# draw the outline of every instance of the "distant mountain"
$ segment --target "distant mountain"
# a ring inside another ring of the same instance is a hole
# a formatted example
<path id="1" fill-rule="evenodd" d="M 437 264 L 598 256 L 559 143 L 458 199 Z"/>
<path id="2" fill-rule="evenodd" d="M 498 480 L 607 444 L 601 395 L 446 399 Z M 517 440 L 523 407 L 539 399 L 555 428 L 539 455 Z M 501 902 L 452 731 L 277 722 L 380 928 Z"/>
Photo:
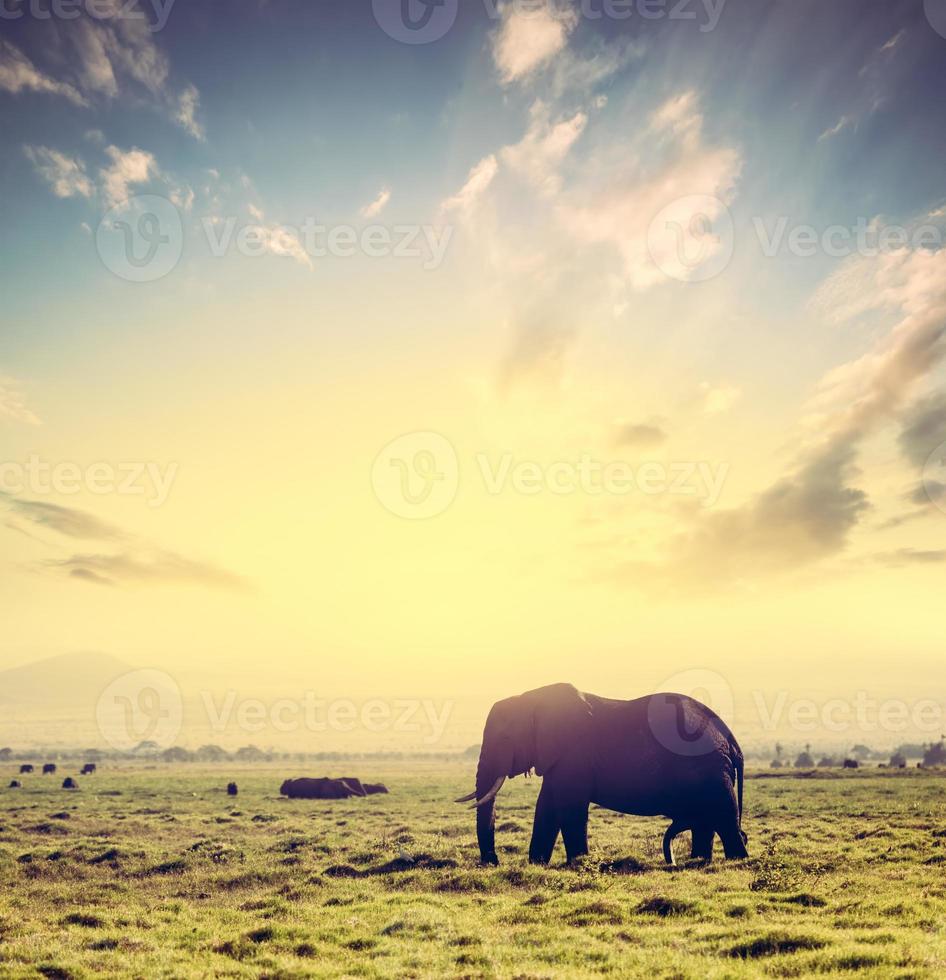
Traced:
<path id="1" fill-rule="evenodd" d="M 84 652 L 51 657 L 0 672 L 0 705 L 10 708 L 20 708 L 40 711 L 48 709 L 76 708 L 94 706 L 99 695 L 117 677 L 133 669 L 130 665 L 109 654 L 96 652 Z"/>

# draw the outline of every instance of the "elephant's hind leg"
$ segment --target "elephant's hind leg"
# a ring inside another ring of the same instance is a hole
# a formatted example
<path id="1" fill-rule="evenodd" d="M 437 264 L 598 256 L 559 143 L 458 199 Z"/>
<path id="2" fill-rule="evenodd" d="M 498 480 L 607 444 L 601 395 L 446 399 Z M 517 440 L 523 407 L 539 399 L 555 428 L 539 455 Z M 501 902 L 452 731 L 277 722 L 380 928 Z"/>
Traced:
<path id="1" fill-rule="evenodd" d="M 711 862 L 713 856 L 715 832 L 711 824 L 695 824 L 692 831 L 692 838 L 691 859 Z"/>

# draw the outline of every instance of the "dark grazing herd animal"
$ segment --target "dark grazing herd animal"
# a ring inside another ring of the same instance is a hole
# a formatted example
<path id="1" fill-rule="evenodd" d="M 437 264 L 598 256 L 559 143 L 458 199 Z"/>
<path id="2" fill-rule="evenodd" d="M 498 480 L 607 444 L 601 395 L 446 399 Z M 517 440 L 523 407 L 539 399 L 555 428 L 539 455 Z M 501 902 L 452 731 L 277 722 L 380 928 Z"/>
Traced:
<path id="1" fill-rule="evenodd" d="M 377 794 L 385 794 L 390 791 L 382 784 L 363 784 L 357 777 L 325 778 L 301 778 L 285 780 L 280 789 L 281 794 L 293 799 L 341 799 L 356 796 L 361 797 Z"/>
<path id="2" fill-rule="evenodd" d="M 85 763 L 80 772 L 81 775 L 89 775 L 93 774 L 97 771 L 97 767 L 95 763 Z M 19 766 L 19 772 L 21 775 L 35 773 L 35 768 L 34 764 L 24 763 Z M 42 773 L 45 775 L 57 773 L 57 765 L 54 763 L 45 763 L 42 767 Z M 78 785 L 72 777 L 67 777 L 63 782 L 62 789 L 78 789 Z M 10 789 L 22 788 L 22 784 L 20 780 L 14 779 L 8 784 Z"/>

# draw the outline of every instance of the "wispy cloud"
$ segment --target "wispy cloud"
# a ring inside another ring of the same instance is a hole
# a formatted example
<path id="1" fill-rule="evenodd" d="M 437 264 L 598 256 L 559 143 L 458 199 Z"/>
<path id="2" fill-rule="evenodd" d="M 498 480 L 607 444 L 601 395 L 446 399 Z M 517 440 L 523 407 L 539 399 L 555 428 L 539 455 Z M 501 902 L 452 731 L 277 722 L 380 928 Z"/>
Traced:
<path id="1" fill-rule="evenodd" d="M 0 422 L 24 423 L 30 425 L 40 425 L 40 420 L 37 416 L 27 405 L 14 380 L 0 376 Z"/>
<path id="2" fill-rule="evenodd" d="M 203 125 L 197 120 L 196 116 L 199 106 L 199 91 L 194 85 L 189 85 L 179 94 L 173 116 L 176 122 L 186 131 L 196 139 L 205 140 L 205 131 Z"/>
<path id="3" fill-rule="evenodd" d="M 389 188 L 385 187 L 380 190 L 376 198 L 359 210 L 360 215 L 368 220 L 379 215 L 384 209 L 388 203 L 391 197 L 391 192 Z"/>
<path id="4" fill-rule="evenodd" d="M 87 174 L 84 163 L 81 158 L 69 156 L 49 147 L 26 145 L 24 150 L 37 172 L 50 186 L 57 197 L 64 198 L 79 196 L 88 198 L 93 196 L 95 192 L 94 184 Z"/>
<path id="5" fill-rule="evenodd" d="M 35 92 L 61 96 L 76 106 L 85 107 L 89 105 L 88 100 L 71 84 L 57 80 L 39 70 L 21 50 L 7 41 L 0 39 L 0 89 L 16 94 L 20 92 Z"/>
<path id="6" fill-rule="evenodd" d="M 668 437 L 666 431 L 658 425 L 647 423 L 618 422 L 616 426 L 613 442 L 616 447 L 623 449 L 644 449 L 653 448 L 666 442 Z"/>
<path id="7" fill-rule="evenodd" d="M 472 168 L 462 188 L 454 195 L 444 201 L 441 206 L 442 210 L 446 212 L 456 211 L 465 216 L 469 216 L 483 195 L 491 185 L 498 171 L 498 162 L 495 156 L 491 154 L 483 159 Z"/>
<path id="8" fill-rule="evenodd" d="M 129 187 L 146 184 L 160 175 L 160 170 L 153 155 L 149 152 L 134 148 L 124 151 L 115 146 L 108 146 L 105 151 L 112 163 L 100 172 L 102 182 L 104 199 L 108 207 L 124 206 L 129 203 Z"/>
<path id="9" fill-rule="evenodd" d="M 523 9 L 521 5 L 510 3 L 502 8 L 502 22 L 492 38 L 492 52 L 495 65 L 503 85 L 527 78 L 546 65 L 558 54 L 564 50 L 569 35 L 577 23 L 577 13 L 559 5 L 543 5 L 534 10 Z"/>
<path id="10" fill-rule="evenodd" d="M 851 115 L 846 114 L 841 116 L 837 123 L 823 131 L 818 137 L 818 141 L 822 142 L 835 136 L 854 125 L 856 119 Z"/>
<path id="11" fill-rule="evenodd" d="M 233 591 L 246 591 L 249 585 L 242 578 L 208 563 L 188 559 L 172 552 L 152 550 L 147 552 L 110 554 L 77 554 L 65 559 L 44 561 L 45 567 L 63 572 L 72 578 L 99 585 L 196 585 Z"/>
<path id="12" fill-rule="evenodd" d="M 40 561 L 38 567 L 82 582 L 109 586 L 134 585 L 187 584 L 233 590 L 245 590 L 250 587 L 243 578 L 217 566 L 156 547 L 81 509 L 18 497 L 0 490 L 0 507 L 4 507 L 13 517 L 4 525 L 10 530 L 25 534 L 46 547 L 50 546 L 50 541 L 31 534 L 20 522 L 42 531 L 48 531 L 67 539 L 93 541 L 119 546 L 120 550 L 114 553 L 97 552 L 72 554 L 64 558 L 53 558 Z"/>
<path id="13" fill-rule="evenodd" d="M 563 182 L 558 170 L 562 162 L 584 130 L 588 116 L 583 112 L 577 112 L 569 118 L 551 122 L 549 106 L 537 99 L 530 111 L 530 123 L 526 133 L 518 143 L 504 148 L 501 153 L 502 161 L 530 182 L 539 193 L 548 196 L 555 195 L 561 188 Z"/>
<path id="14" fill-rule="evenodd" d="M 10 511 L 16 516 L 41 528 L 51 530 L 70 538 L 107 541 L 122 538 L 126 536 L 117 528 L 84 511 L 45 502 L 21 499 L 0 490 L 0 502 L 5 503 Z"/>

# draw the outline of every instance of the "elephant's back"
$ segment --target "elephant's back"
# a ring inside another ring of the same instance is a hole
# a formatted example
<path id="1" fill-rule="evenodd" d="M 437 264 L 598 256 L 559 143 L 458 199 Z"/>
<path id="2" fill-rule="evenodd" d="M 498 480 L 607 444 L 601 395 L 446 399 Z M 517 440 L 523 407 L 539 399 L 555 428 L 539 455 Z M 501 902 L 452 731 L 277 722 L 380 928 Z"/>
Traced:
<path id="1" fill-rule="evenodd" d="M 600 699 L 595 713 L 600 723 L 596 732 L 596 802 L 626 812 L 672 814 L 678 799 L 686 799 L 699 787 L 717 783 L 723 772 L 734 775 L 729 729 L 714 712 L 696 700 L 683 695 L 665 693 L 627 701 Z"/>

